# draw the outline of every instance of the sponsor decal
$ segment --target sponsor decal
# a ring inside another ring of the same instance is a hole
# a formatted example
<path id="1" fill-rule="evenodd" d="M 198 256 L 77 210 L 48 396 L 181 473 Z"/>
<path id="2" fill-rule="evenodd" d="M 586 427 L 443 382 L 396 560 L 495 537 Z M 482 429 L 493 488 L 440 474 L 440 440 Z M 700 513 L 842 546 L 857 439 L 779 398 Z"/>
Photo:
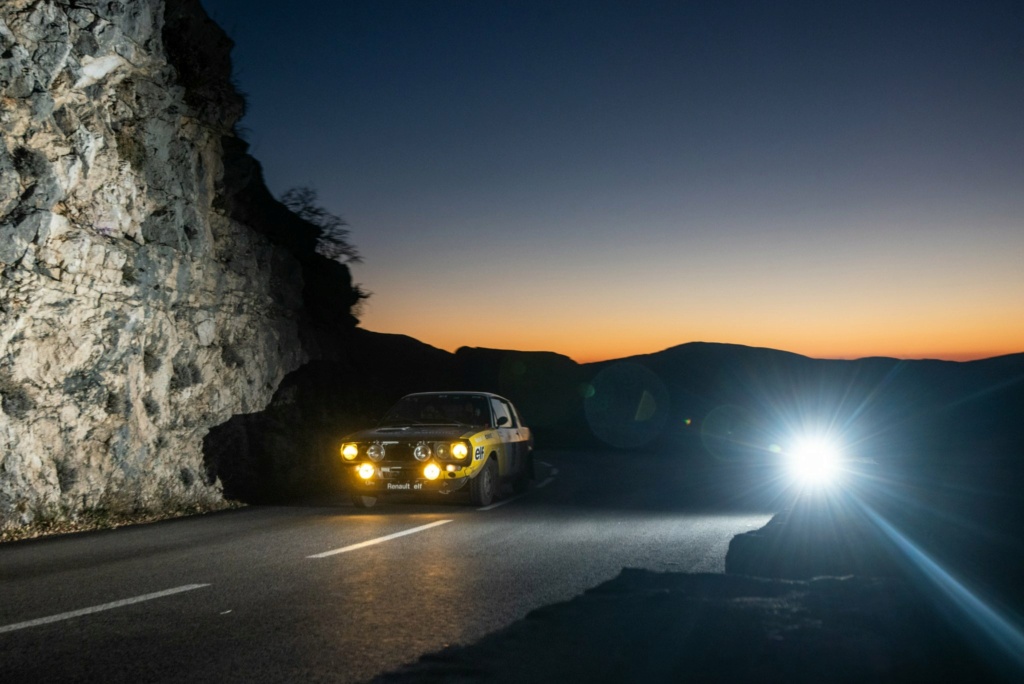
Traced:
<path id="1" fill-rule="evenodd" d="M 387 490 L 403 490 L 407 491 L 414 490 L 423 490 L 423 483 L 400 483 L 402 484 L 388 482 L 387 485 Z"/>
<path id="2" fill-rule="evenodd" d="M 477 446 L 475 450 L 474 460 L 482 460 L 484 455 L 485 447 L 481 446 Z"/>

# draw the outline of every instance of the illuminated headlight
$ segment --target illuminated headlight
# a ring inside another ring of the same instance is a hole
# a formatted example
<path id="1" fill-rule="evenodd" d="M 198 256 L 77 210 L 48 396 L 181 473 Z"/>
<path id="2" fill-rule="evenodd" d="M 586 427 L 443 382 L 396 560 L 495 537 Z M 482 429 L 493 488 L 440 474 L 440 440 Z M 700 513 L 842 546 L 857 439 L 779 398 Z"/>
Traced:
<path id="1" fill-rule="evenodd" d="M 810 484 L 825 484 L 835 480 L 840 473 L 840 449 L 836 443 L 826 438 L 816 437 L 799 440 L 789 454 L 789 466 L 794 475 L 803 482 Z"/>
<path id="2" fill-rule="evenodd" d="M 466 458 L 469 453 L 469 446 L 463 442 L 459 442 L 451 444 L 451 455 L 455 458 L 461 460 Z"/>
<path id="3" fill-rule="evenodd" d="M 420 443 L 415 448 L 413 454 L 416 459 L 420 461 L 426 461 L 432 454 L 430 446 L 424 443 Z"/>
<path id="4" fill-rule="evenodd" d="M 357 445 L 352 443 L 346 443 L 341 448 L 341 454 L 345 460 L 354 460 L 358 455 L 359 450 Z"/>
<path id="5" fill-rule="evenodd" d="M 385 455 L 385 449 L 383 445 L 379 444 L 372 444 L 367 450 L 367 456 L 371 459 L 375 461 L 379 461 L 383 459 Z"/>
<path id="6" fill-rule="evenodd" d="M 371 479 L 376 474 L 376 468 L 372 464 L 364 463 L 359 466 L 357 470 L 359 477 L 365 480 Z"/>
<path id="7" fill-rule="evenodd" d="M 424 476 L 429 480 L 435 480 L 439 477 L 441 472 L 440 467 L 436 464 L 432 463 L 427 465 L 424 469 Z"/>

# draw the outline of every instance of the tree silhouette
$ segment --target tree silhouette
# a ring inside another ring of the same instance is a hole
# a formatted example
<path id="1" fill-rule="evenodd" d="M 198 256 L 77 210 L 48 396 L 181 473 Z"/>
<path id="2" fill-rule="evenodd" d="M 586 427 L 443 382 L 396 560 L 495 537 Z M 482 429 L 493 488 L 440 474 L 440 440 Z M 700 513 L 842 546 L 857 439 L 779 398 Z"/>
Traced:
<path id="1" fill-rule="evenodd" d="M 315 252 L 325 257 L 343 264 L 352 263 L 361 263 L 362 259 L 357 250 L 349 241 L 350 232 L 345 226 L 349 225 L 340 217 L 318 204 L 316 191 L 308 187 L 297 187 L 287 190 L 279 200 L 291 211 L 305 221 L 317 227 L 320 231 Z"/>

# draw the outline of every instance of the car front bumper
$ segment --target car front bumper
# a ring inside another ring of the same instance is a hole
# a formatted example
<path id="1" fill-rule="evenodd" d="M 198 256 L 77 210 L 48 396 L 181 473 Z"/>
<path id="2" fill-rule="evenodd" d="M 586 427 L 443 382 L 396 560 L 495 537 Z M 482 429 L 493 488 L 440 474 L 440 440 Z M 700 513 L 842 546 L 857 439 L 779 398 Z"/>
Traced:
<path id="1" fill-rule="evenodd" d="M 376 466 L 374 477 L 363 479 L 359 474 L 359 465 L 349 467 L 352 491 L 374 495 L 390 493 L 415 493 L 424 492 L 449 493 L 459 490 L 471 479 L 467 467 L 449 473 L 443 469 L 439 477 L 433 480 L 427 479 L 423 474 L 423 466 L 419 464 L 385 465 Z"/>

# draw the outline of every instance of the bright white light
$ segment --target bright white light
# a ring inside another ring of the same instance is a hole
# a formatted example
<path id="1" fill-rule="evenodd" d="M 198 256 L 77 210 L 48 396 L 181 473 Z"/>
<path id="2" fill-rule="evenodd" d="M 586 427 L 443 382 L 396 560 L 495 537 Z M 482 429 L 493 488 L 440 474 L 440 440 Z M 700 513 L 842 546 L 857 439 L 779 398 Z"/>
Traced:
<path id="1" fill-rule="evenodd" d="M 840 450 L 838 445 L 832 440 L 822 437 L 810 437 L 799 440 L 789 452 L 789 463 L 791 471 L 800 480 L 808 484 L 822 485 L 833 481 L 840 475 Z"/>

